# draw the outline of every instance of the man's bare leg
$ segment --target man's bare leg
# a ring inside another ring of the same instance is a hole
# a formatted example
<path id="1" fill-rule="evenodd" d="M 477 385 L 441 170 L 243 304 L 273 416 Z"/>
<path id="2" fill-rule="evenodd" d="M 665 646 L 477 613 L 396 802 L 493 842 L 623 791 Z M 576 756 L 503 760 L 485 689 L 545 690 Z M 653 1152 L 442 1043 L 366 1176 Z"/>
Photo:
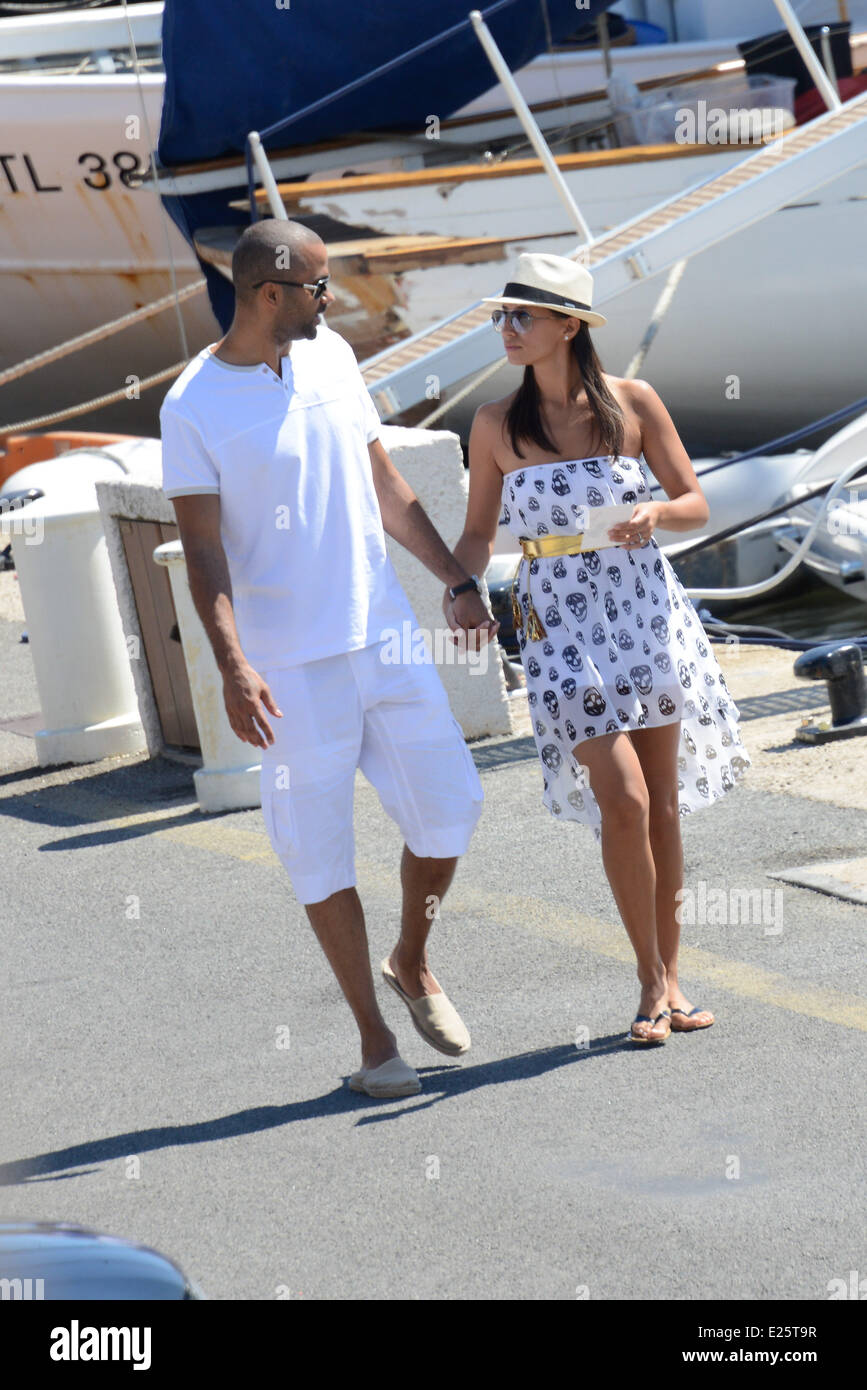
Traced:
<path id="1" fill-rule="evenodd" d="M 401 864 L 403 899 L 400 937 L 388 960 L 404 992 L 414 999 L 443 992 L 429 968 L 426 945 L 434 914 L 453 879 L 458 858 L 418 858 L 405 844 Z"/>
<path id="2" fill-rule="evenodd" d="M 318 939 L 353 1013 L 360 1032 L 362 1067 L 372 1069 L 398 1055 L 396 1035 L 387 1027 L 378 1006 L 372 974 L 364 915 L 361 903 L 355 887 L 337 891 L 321 902 L 306 905 L 305 909 Z"/>

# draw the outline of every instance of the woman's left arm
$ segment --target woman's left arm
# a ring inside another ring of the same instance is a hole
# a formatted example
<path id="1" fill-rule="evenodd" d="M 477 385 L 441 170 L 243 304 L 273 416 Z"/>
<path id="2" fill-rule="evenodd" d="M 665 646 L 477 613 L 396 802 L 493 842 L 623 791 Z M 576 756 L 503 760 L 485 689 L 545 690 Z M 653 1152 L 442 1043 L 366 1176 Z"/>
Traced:
<path id="1" fill-rule="evenodd" d="M 699 529 L 707 523 L 710 514 L 708 505 L 686 451 L 666 407 L 653 387 L 644 380 L 634 380 L 628 383 L 628 398 L 641 425 L 642 452 L 650 468 L 667 495 L 669 501 L 650 501 L 638 505 L 634 514 L 623 528 L 612 528 L 610 535 L 617 541 L 616 531 L 622 530 L 627 538 L 638 523 L 646 536 L 649 529 L 661 528 L 668 531 L 690 531 Z"/>

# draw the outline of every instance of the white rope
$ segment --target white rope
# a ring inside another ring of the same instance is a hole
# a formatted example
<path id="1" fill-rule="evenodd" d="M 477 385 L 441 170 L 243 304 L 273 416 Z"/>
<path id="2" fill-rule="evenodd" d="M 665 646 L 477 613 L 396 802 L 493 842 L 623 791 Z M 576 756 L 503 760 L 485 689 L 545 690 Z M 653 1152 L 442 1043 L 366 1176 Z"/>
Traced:
<path id="1" fill-rule="evenodd" d="M 0 373 L 0 386 L 29 372 L 122 330 L 130 324 L 144 320 L 177 302 L 199 292 L 205 288 L 206 282 L 203 278 L 193 282 L 178 292 L 169 294 L 153 302 L 54 347 L 27 359 Z"/>
<path id="2" fill-rule="evenodd" d="M 745 599 L 767 592 L 777 587 L 800 564 L 828 510 L 831 503 L 852 477 L 863 469 L 866 460 L 862 458 L 843 472 L 825 497 L 816 517 L 799 546 L 785 565 L 769 579 L 739 588 L 685 588 L 688 598 L 730 599 Z M 799 504 L 796 498 L 791 503 L 793 511 Z M 677 564 L 677 554 L 670 558 L 672 563 Z"/>
<path id="3" fill-rule="evenodd" d="M 132 399 L 128 394 L 129 387 L 123 387 L 118 390 L 61 411 L 8 425 L 0 426 L 0 438 L 6 435 L 22 433 L 66 420 L 96 410 L 124 399 Z M 178 374 L 187 366 L 187 362 L 182 361 L 136 383 L 139 392 L 147 389 Z"/>

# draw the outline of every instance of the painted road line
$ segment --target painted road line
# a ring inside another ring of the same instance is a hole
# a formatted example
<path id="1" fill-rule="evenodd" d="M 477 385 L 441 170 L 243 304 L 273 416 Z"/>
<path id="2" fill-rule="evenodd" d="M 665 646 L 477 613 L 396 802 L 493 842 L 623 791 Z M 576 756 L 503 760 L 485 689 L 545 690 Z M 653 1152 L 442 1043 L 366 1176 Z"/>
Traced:
<path id="1" fill-rule="evenodd" d="M 794 983 L 784 974 L 742 962 L 703 948 L 682 945 L 678 959 L 684 973 L 725 991 L 800 1015 L 867 1032 L 867 1000 L 858 996 Z M 546 899 L 478 889 L 459 877 L 450 889 L 447 900 L 449 913 L 466 912 L 503 927 L 520 926 L 531 934 L 537 934 L 634 967 L 634 953 L 622 925 L 574 912 L 563 922 L 563 907 Z M 223 826 L 211 821 L 200 825 L 173 827 L 155 832 L 179 843 L 251 862 L 279 865 L 264 832 Z M 399 888 L 398 868 L 388 872 L 372 861 L 356 858 L 360 892 L 395 898 Z"/>
<path id="2" fill-rule="evenodd" d="M 204 820 L 201 824 L 168 827 L 156 832 L 159 836 L 191 847 L 229 856 L 247 862 L 266 863 L 279 867 L 280 862 L 270 845 L 267 836 L 264 832 L 223 825 Z"/>
<path id="3" fill-rule="evenodd" d="M 741 962 L 703 948 L 682 946 L 678 959 L 684 972 L 723 990 L 797 1014 L 867 1032 L 867 1001 L 857 996 L 792 983 L 785 975 Z M 564 923 L 560 905 L 545 900 L 482 890 L 458 878 L 448 894 L 449 912 L 465 911 L 506 927 L 517 925 L 530 932 L 633 966 L 633 951 L 621 925 L 577 913 Z M 210 818 L 186 825 L 159 827 L 160 821 L 175 819 L 191 810 L 190 805 L 163 807 L 143 812 L 135 809 L 136 803 L 75 788 L 76 812 L 82 823 L 104 824 L 114 830 L 152 826 L 156 835 L 190 847 L 248 862 L 280 866 L 264 831 L 241 829 Z M 388 873 L 372 861 L 356 860 L 361 889 L 394 898 L 399 888 L 398 868 Z"/>

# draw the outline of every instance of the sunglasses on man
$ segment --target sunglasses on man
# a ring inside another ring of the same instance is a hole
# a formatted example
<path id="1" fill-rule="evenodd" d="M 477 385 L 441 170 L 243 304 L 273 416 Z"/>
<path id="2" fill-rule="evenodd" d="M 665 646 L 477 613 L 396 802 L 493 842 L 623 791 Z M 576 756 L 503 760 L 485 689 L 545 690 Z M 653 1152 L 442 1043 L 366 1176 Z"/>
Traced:
<path id="1" fill-rule="evenodd" d="M 314 300 L 318 300 L 322 298 L 328 286 L 329 275 L 318 279 L 315 283 L 297 282 L 287 280 L 270 278 L 261 280 L 253 284 L 252 288 L 256 289 L 267 283 L 271 283 L 307 289 L 312 293 Z"/>

